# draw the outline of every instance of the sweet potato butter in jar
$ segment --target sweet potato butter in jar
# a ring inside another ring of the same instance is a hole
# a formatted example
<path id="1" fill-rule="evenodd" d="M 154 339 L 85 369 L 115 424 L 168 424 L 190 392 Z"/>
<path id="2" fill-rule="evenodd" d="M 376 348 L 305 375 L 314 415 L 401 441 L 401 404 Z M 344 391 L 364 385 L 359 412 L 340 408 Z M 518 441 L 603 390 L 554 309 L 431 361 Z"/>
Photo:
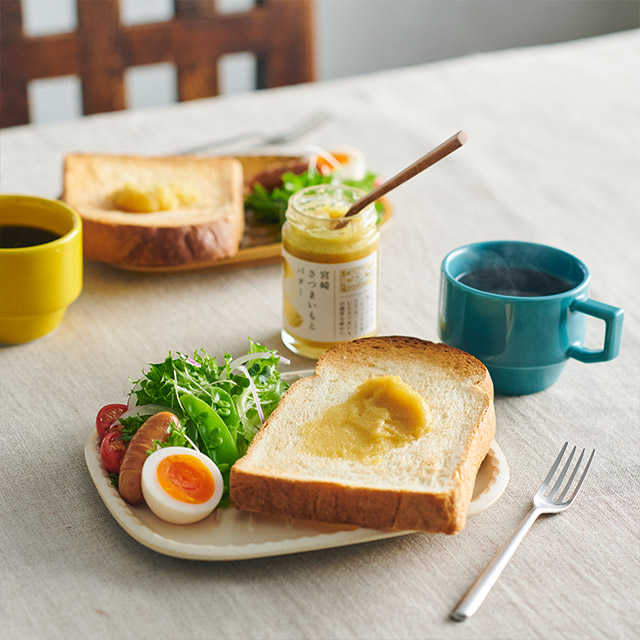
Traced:
<path id="1" fill-rule="evenodd" d="M 376 334 L 378 315 L 379 234 L 376 213 L 373 203 L 351 217 L 343 217 L 351 205 L 365 194 L 360 189 L 339 185 L 320 185 L 302 189 L 290 198 L 282 232 L 283 282 L 283 321 L 282 338 L 286 346 L 294 352 L 316 359 L 333 344 Z"/>

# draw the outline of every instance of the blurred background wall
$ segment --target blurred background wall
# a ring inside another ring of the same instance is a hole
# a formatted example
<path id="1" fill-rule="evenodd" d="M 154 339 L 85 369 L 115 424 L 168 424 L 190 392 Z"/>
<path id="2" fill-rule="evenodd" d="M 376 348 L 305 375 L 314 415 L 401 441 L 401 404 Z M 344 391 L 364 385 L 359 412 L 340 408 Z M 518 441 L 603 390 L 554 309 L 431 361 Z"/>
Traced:
<path id="1" fill-rule="evenodd" d="M 437 60 L 491 50 L 564 41 L 640 27 L 640 1 L 634 0 L 316 0 L 318 39 L 318 69 L 320 78 L 336 78 L 359 73 Z"/>
<path id="2" fill-rule="evenodd" d="M 317 80 L 327 80 L 492 50 L 565 41 L 640 27 L 640 0 L 315 0 L 315 54 Z M 34 122 L 44 122 L 80 116 L 80 89 L 77 79 L 66 77 L 34 81 L 29 89 L 32 114 Z M 127 102 L 130 108 L 142 108 L 172 103 L 176 98 L 175 71 L 169 63 L 131 69 L 126 79 Z M 24 28 L 31 36 L 73 30 L 76 20 L 74 0 L 24 0 Z M 222 93 L 252 91 L 255 62 L 251 54 L 239 53 L 227 56 L 220 61 Z M 172 15 L 172 0 L 120 0 L 122 22 L 130 24 L 168 20 Z M 232 12 L 250 9 L 255 0 L 216 0 L 218 11 Z"/>

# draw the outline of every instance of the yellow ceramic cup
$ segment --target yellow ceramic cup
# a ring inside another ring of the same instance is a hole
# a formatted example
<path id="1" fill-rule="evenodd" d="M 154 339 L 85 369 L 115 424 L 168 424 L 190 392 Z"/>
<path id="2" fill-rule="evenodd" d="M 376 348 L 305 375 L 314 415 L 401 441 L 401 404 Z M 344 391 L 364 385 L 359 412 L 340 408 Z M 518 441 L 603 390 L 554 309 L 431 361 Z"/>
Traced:
<path id="1" fill-rule="evenodd" d="M 0 234 L 8 235 L 11 227 L 33 227 L 54 233 L 55 238 L 42 244 L 15 248 L 3 248 L 4 243 L 0 237 L 0 343 L 11 344 L 24 343 L 48 334 L 60 324 L 67 308 L 80 294 L 82 287 L 83 264 L 82 259 L 82 225 L 80 217 L 72 208 L 59 201 L 36 197 L 19 195 L 0 195 Z"/>

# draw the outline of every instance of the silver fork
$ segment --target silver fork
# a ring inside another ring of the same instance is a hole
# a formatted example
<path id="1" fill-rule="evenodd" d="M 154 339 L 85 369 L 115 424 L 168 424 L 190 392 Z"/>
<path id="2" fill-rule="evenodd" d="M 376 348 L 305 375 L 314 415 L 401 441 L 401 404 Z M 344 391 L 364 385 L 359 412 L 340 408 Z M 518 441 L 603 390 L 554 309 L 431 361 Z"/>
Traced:
<path id="1" fill-rule="evenodd" d="M 487 596 L 528 531 L 539 515 L 547 513 L 556 513 L 564 511 L 571 505 L 582 485 L 595 454 L 593 449 L 572 493 L 569 492 L 576 478 L 585 454 L 585 448 L 581 453 L 566 484 L 562 486 L 565 477 L 571 466 L 576 450 L 574 445 L 567 461 L 550 491 L 547 490 L 564 456 L 568 446 L 566 442 L 533 499 L 534 506 L 527 516 L 508 542 L 500 549 L 494 558 L 476 580 L 451 613 L 451 618 L 457 621 L 462 621 L 473 615 L 478 609 Z"/>
<path id="2" fill-rule="evenodd" d="M 327 120 L 330 116 L 326 111 L 316 111 L 306 116 L 305 118 L 286 128 L 277 132 L 269 133 L 262 131 L 248 131 L 225 138 L 223 138 L 200 145 L 180 150 L 174 153 L 185 154 L 193 154 L 209 150 L 217 147 L 226 146 L 234 143 L 253 140 L 253 146 L 282 144 L 296 140 L 319 126 Z"/>

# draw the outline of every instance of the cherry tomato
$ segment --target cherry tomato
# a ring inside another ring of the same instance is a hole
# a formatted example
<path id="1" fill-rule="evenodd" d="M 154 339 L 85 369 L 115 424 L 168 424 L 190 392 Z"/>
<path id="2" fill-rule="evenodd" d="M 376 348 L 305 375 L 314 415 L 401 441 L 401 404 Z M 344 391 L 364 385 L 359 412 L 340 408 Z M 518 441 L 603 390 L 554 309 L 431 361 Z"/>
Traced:
<path id="1" fill-rule="evenodd" d="M 112 425 L 127 409 L 127 405 L 121 404 L 110 404 L 101 408 L 96 419 L 96 427 L 100 441 L 102 441 Z"/>
<path id="2" fill-rule="evenodd" d="M 105 468 L 108 472 L 118 474 L 120 470 L 121 463 L 127 447 L 121 437 L 121 432 L 114 430 L 107 433 L 104 437 L 101 444 L 100 451 L 102 461 Z"/>

